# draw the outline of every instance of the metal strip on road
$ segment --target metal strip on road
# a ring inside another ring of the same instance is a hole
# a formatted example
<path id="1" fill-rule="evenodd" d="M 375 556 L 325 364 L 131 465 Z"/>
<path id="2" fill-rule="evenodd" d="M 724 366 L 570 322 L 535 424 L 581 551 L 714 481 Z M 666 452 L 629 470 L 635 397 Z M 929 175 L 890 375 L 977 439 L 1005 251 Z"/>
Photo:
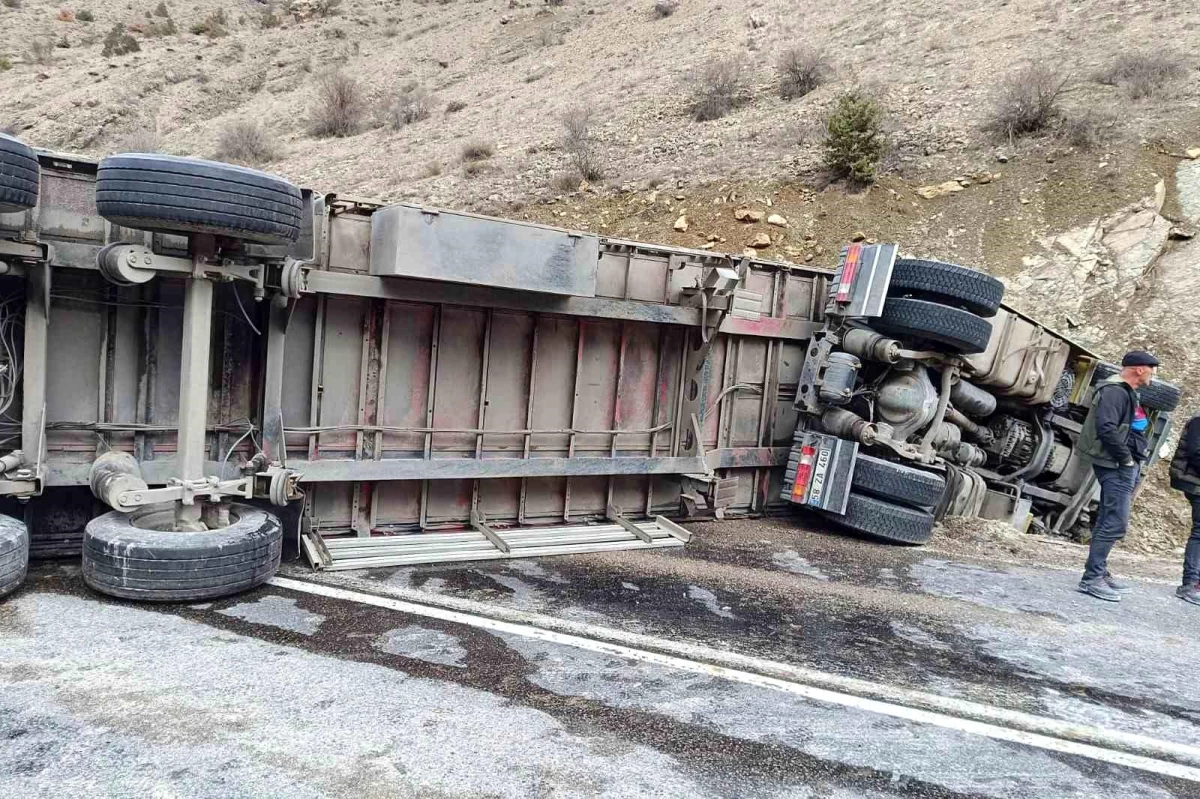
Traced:
<path id="1" fill-rule="evenodd" d="M 463 611 L 278 576 L 267 583 L 275 587 L 538 640 L 766 688 L 813 700 L 1089 759 L 1174 778 L 1200 783 L 1200 768 L 1185 763 L 1200 764 L 1200 748 L 1102 728 L 1071 723 L 992 706 L 850 678 L 718 650 L 573 622 L 572 627 L 597 633 L 599 637 L 589 637 Z M 431 597 L 441 604 L 474 605 L 487 612 L 495 609 L 470 600 Z M 613 642 L 618 638 L 637 640 L 652 646 L 648 649 Z M 872 696 L 894 696 L 900 701 L 889 701 Z M 720 663 L 738 663 L 750 669 L 718 664 Z M 792 680 L 767 674 L 796 675 Z M 685 655 L 666 654 L 664 650 L 682 651 Z M 821 683 L 843 688 L 819 687 Z"/>

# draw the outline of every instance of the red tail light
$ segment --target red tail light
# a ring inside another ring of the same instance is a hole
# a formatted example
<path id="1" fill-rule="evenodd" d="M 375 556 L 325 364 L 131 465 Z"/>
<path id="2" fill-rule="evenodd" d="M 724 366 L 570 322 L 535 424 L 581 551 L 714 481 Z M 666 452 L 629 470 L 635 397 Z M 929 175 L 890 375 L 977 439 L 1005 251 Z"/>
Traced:
<path id="1" fill-rule="evenodd" d="M 803 446 L 801 449 L 800 458 L 797 468 L 795 480 L 792 492 L 792 501 L 800 503 L 804 501 L 812 474 L 816 451 L 813 446 Z"/>
<path id="2" fill-rule="evenodd" d="M 861 260 L 862 244 L 851 244 L 848 248 L 836 297 L 836 302 L 845 302 L 849 301 L 851 289 Z"/>

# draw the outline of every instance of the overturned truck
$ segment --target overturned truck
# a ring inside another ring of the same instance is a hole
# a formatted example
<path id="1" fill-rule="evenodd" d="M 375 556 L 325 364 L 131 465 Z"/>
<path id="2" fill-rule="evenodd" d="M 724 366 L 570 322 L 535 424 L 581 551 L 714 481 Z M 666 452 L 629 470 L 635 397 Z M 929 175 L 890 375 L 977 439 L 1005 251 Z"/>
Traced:
<path id="1" fill-rule="evenodd" d="M 683 545 L 687 519 L 775 513 L 805 505 L 840 526 L 889 541 L 923 544 L 941 515 L 979 516 L 1066 534 L 1087 519 L 1096 490 L 1073 449 L 1093 386 L 1114 373 L 1092 353 L 1002 305 L 1002 284 L 972 269 L 900 256 L 895 245 L 850 245 L 834 270 L 634 242 L 405 204 L 386 205 L 303 189 L 261 172 L 224 164 L 150 154 L 123 154 L 96 161 L 32 149 L 0 135 L 0 453 L 0 493 L 10 505 L 0 527 L 0 594 L 16 588 L 29 555 L 82 557 L 84 579 L 98 591 L 126 598 L 179 601 L 221 596 L 260 584 L 277 570 L 286 537 L 316 569 L 340 569 Z M 1158 381 L 1143 392 L 1157 454 L 1180 396 L 1174 386 Z"/>

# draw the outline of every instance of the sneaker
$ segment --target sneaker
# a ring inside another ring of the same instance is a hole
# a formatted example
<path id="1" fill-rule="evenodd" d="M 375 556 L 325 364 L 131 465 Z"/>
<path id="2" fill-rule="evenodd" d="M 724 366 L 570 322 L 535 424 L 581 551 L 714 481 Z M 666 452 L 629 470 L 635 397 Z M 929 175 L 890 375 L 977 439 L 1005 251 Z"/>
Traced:
<path id="1" fill-rule="evenodd" d="M 1120 593 L 1108 586 L 1103 578 L 1087 581 L 1080 581 L 1078 588 L 1079 591 L 1105 601 L 1116 602 L 1120 601 L 1121 597 Z"/>
<path id="2" fill-rule="evenodd" d="M 1200 605 L 1200 584 L 1194 585 L 1182 586 L 1176 589 L 1176 596 L 1192 604 Z"/>
<path id="3" fill-rule="evenodd" d="M 1121 593 L 1125 593 L 1131 590 L 1132 586 L 1129 582 L 1119 579 L 1108 573 L 1106 573 L 1103 579 L 1107 586 L 1113 590 Z"/>

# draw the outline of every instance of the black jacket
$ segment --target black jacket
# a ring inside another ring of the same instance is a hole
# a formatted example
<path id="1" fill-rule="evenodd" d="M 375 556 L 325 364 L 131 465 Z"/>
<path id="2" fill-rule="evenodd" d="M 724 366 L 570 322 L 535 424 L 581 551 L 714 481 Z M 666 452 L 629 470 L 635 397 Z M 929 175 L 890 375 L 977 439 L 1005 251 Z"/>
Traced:
<path id="1" fill-rule="evenodd" d="M 1097 465 L 1113 467 L 1135 460 L 1129 445 L 1128 438 L 1138 402 L 1137 394 L 1126 382 L 1113 378 L 1097 387 L 1089 413 L 1078 445 L 1082 453 Z"/>
<path id="2" fill-rule="evenodd" d="M 1200 416 L 1194 416 L 1186 424 L 1180 438 L 1170 469 L 1171 486 L 1190 495 L 1200 494 Z"/>

